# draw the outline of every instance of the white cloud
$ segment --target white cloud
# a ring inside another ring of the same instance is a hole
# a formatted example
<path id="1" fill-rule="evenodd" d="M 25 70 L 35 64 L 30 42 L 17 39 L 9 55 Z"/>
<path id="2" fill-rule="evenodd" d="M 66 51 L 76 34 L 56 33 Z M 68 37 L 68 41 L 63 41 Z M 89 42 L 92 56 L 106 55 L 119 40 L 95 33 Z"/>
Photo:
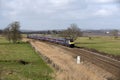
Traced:
<path id="1" fill-rule="evenodd" d="M 35 1 L 31 0 L 10 0 L 12 1 L 6 0 L 2 0 L 2 4 L 4 11 L 3 9 L 3 13 L 7 11 L 8 12 L 4 14 L 8 15 L 7 14 L 12 16 L 16 15 L 20 13 L 23 13 L 27 11 L 30 12 L 28 11 L 32 11 L 32 12 L 40 14 L 41 13 L 51 13 L 56 11 L 57 10 L 61 9 L 65 9 L 68 5 L 69 4 L 74 0 L 45 0 L 47 1 L 43 0 L 33 0 Z"/>
<path id="2" fill-rule="evenodd" d="M 52 4 L 56 6 L 61 6 L 66 5 L 71 1 L 69 0 L 49 0 Z"/>
<path id="3" fill-rule="evenodd" d="M 13 0 L 9 1 L 5 0 L 1 0 L 2 2 L 2 15 L 7 18 L 11 20 L 13 20 L 17 18 L 19 14 L 20 13 L 26 8 L 26 6 L 25 8 L 26 2 L 29 0 L 24 1 L 24 2 L 21 0 Z"/>
<path id="4" fill-rule="evenodd" d="M 96 2 L 100 3 L 104 3 L 115 2 L 115 0 L 93 0 Z"/>
<path id="5" fill-rule="evenodd" d="M 98 10 L 95 14 L 95 15 L 100 16 L 108 16 L 112 14 L 109 10 L 105 9 L 102 9 Z"/>
<path id="6" fill-rule="evenodd" d="M 103 5 L 99 8 L 101 9 L 95 10 L 97 11 L 93 14 L 100 16 L 107 16 L 116 15 L 114 14 L 118 13 L 119 9 L 118 6 L 114 5 Z"/>
<path id="7" fill-rule="evenodd" d="M 109 3 L 119 3 L 120 1 L 120 0 L 86 0 L 87 2 L 97 4 L 95 3 L 101 4 L 103 4 L 106 3 L 104 4 Z"/>
<path id="8" fill-rule="evenodd" d="M 120 0 L 86 0 L 89 6 L 87 7 L 92 6 L 91 10 L 92 12 L 92 8 L 93 10 L 94 8 L 93 15 L 98 16 L 103 16 L 103 17 L 107 16 L 111 16 L 112 14 L 112 16 L 118 13 L 116 12 L 119 12 L 120 8 L 118 3 Z"/>

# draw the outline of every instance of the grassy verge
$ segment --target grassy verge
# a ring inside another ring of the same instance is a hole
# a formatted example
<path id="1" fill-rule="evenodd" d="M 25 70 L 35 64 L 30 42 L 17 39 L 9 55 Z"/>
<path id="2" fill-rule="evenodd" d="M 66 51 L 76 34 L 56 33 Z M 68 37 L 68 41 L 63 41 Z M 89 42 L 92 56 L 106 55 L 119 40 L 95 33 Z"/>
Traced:
<path id="1" fill-rule="evenodd" d="M 95 49 L 101 52 L 103 52 L 113 55 L 118 56 L 116 55 L 120 55 L 120 39 L 115 39 L 111 37 L 94 37 L 93 39 L 89 40 L 88 37 L 81 37 L 77 39 L 76 42 L 77 43 L 76 46 L 90 48 L 91 49 Z"/>
<path id="2" fill-rule="evenodd" d="M 32 48 L 30 45 L 31 44 L 26 43 L 22 43 L 16 44 L 8 43 L 5 39 L 0 37 L 0 80 L 50 80 L 52 79 L 51 75 L 53 71 L 39 56 Z"/>

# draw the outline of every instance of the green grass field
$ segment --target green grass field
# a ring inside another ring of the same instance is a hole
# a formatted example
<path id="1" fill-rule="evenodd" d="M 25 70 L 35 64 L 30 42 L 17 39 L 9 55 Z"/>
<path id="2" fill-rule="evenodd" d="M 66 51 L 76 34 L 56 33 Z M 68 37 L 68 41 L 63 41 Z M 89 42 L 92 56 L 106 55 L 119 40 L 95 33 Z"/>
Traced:
<path id="1" fill-rule="evenodd" d="M 90 41 L 88 37 L 82 37 L 78 38 L 75 42 L 79 44 L 76 44 L 76 46 L 90 48 L 95 49 L 101 52 L 103 52 L 114 55 L 120 55 L 120 39 L 115 39 L 112 37 L 93 37 Z"/>
<path id="2" fill-rule="evenodd" d="M 52 76 L 53 71 L 40 57 L 32 48 L 28 43 L 22 43 L 16 44 L 8 43 L 4 38 L 0 37 L 0 80 L 50 80 L 52 79 L 51 74 Z M 26 63 L 24 64 L 23 65 L 23 60 Z"/>

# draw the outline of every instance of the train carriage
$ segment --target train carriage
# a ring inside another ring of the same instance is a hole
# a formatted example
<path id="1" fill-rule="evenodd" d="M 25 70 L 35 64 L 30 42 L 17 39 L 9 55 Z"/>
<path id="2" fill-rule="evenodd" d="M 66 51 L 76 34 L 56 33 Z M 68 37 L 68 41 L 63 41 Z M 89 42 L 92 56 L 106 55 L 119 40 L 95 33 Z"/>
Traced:
<path id="1" fill-rule="evenodd" d="M 74 47 L 74 43 L 72 39 L 70 39 L 58 38 L 46 37 L 33 35 L 27 35 L 27 39 L 28 38 L 39 40 L 46 41 L 59 44 L 70 47 Z"/>

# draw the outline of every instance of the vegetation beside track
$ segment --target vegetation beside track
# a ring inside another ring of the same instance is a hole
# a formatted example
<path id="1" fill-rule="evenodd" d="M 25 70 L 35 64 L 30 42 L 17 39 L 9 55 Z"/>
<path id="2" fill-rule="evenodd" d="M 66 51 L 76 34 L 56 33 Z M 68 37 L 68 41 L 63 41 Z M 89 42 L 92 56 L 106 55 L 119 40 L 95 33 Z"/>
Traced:
<path id="1" fill-rule="evenodd" d="M 75 42 L 76 42 L 76 46 L 81 47 L 83 47 L 91 49 L 95 49 L 101 52 L 102 52 L 112 55 L 116 56 L 120 56 L 120 38 L 116 39 L 115 39 L 112 37 L 94 37 L 91 39 L 90 39 L 87 37 L 82 37 L 78 38 Z"/>
<path id="2" fill-rule="evenodd" d="M 22 42 L 17 44 L 10 43 L 4 39 L 5 38 L 0 37 L 0 80 L 50 80 L 52 79 L 51 75 L 53 72 L 53 71 L 39 56 L 32 48 L 30 45 L 30 44 Z"/>

